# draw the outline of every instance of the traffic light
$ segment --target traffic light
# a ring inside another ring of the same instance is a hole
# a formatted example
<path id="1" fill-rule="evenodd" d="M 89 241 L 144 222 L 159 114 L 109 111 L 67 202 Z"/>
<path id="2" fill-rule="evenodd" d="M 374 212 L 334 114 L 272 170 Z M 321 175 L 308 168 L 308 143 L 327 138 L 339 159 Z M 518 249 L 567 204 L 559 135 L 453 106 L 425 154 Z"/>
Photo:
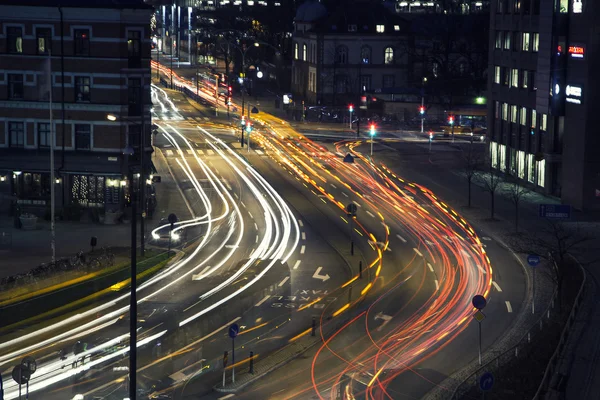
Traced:
<path id="1" fill-rule="evenodd" d="M 231 105 L 232 104 L 230 95 L 227 99 L 227 105 Z"/>
<path id="2" fill-rule="evenodd" d="M 350 113 L 352 113 L 354 110 L 353 106 L 351 103 L 348 107 Z"/>
<path id="3" fill-rule="evenodd" d="M 245 118 L 245 116 L 242 116 L 241 119 L 241 124 L 242 126 L 246 125 Z"/>
<path id="4" fill-rule="evenodd" d="M 252 130 L 252 126 L 251 121 L 247 121 L 246 126 L 246 132 L 250 133 Z"/>
<path id="5" fill-rule="evenodd" d="M 375 124 L 371 124 L 370 127 L 370 135 L 373 136 L 375 135 Z"/>
<path id="6" fill-rule="evenodd" d="M 231 96 L 232 92 L 232 88 L 230 85 L 228 88 L 229 95 Z"/>
<path id="7" fill-rule="evenodd" d="M 450 116 L 448 120 L 448 121 L 450 125 L 454 125 L 454 116 Z"/>
<path id="8" fill-rule="evenodd" d="M 425 108 L 424 106 L 420 106 L 419 109 L 419 113 L 422 115 L 426 114 L 425 113 Z"/>

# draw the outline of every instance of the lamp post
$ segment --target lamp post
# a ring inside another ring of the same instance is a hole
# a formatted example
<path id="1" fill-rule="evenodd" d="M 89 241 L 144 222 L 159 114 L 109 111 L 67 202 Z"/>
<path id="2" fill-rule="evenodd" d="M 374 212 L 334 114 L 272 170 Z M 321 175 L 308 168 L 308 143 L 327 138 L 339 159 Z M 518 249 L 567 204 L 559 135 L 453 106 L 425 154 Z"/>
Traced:
<path id="1" fill-rule="evenodd" d="M 370 129 L 371 142 L 370 151 L 370 155 L 372 158 L 373 152 L 373 144 L 375 133 L 375 125 L 373 124 L 371 124 Z"/>
<path id="2" fill-rule="evenodd" d="M 423 85 L 422 83 L 421 95 L 422 93 L 421 100 L 421 105 L 420 109 L 421 119 L 421 133 L 425 132 L 424 131 L 424 116 L 425 112 L 424 101 L 424 88 L 426 81 L 427 83 L 427 79 L 425 76 L 422 81 Z"/>
<path id="3" fill-rule="evenodd" d="M 354 109 L 352 104 L 350 104 L 348 108 L 349 110 L 349 128 L 352 129 L 352 116 Z"/>

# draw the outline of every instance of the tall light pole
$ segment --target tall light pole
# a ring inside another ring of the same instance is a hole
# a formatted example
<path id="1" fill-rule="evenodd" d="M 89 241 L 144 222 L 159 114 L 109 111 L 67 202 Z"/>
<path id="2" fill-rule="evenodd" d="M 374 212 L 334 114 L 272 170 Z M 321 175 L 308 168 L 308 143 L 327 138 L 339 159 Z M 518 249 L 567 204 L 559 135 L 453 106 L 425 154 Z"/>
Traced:
<path id="1" fill-rule="evenodd" d="M 352 116 L 354 109 L 352 104 L 350 104 L 348 108 L 349 110 L 349 125 L 350 131 L 352 128 Z"/>
<path id="2" fill-rule="evenodd" d="M 424 133 L 424 116 L 425 112 L 424 101 L 424 88 L 426 81 L 427 83 L 427 79 L 425 76 L 422 81 L 422 85 L 421 94 L 422 94 L 421 99 L 421 105 L 419 110 L 421 115 L 421 133 Z"/>
<path id="3" fill-rule="evenodd" d="M 370 148 L 370 155 L 372 158 L 373 152 L 373 144 L 375 133 L 375 125 L 371 123 L 370 128 L 371 145 Z"/>

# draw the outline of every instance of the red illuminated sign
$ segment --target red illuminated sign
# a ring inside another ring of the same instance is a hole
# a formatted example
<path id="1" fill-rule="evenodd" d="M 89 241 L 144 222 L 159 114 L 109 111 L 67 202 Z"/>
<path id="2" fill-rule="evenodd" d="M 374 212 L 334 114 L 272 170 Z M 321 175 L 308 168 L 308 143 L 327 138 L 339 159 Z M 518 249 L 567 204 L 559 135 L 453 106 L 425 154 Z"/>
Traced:
<path id="1" fill-rule="evenodd" d="M 569 53 L 571 57 L 578 58 L 583 58 L 585 53 L 585 48 L 582 46 L 569 46 L 568 49 L 568 53 Z"/>

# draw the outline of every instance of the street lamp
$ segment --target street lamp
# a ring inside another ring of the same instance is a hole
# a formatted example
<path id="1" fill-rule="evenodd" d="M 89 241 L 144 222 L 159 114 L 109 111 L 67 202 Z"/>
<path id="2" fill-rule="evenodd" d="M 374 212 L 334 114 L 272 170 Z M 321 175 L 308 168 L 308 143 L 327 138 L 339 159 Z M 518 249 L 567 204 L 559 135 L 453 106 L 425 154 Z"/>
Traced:
<path id="1" fill-rule="evenodd" d="M 349 118 L 350 116 L 349 124 L 349 128 L 352 129 L 352 116 L 354 109 L 353 104 L 350 104 L 348 108 L 349 112 Z"/>

